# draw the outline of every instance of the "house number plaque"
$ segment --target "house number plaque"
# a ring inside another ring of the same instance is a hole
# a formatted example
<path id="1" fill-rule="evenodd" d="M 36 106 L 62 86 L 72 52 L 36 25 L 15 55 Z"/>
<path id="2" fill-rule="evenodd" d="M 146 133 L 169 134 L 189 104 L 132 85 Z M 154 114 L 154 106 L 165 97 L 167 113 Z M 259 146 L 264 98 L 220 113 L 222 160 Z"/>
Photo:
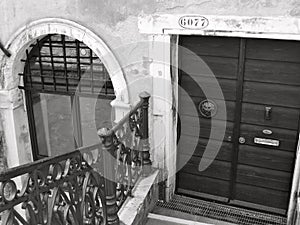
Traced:
<path id="1" fill-rule="evenodd" d="M 208 19 L 202 16 L 183 16 L 179 18 L 178 22 L 181 27 L 188 29 L 203 29 L 208 26 L 209 22 Z"/>

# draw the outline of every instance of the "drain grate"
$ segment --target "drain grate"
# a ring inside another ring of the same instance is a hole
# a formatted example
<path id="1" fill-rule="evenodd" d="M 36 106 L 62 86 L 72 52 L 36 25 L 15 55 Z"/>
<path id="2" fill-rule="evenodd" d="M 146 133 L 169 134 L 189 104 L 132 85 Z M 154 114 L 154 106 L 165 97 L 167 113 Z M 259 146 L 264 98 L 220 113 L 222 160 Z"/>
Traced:
<path id="1" fill-rule="evenodd" d="M 229 222 L 237 224 L 246 225 L 286 225 L 286 218 L 284 217 L 253 211 L 231 206 L 191 198 L 183 196 L 175 195 L 170 202 L 161 203 L 163 202 L 158 202 L 157 206 L 182 212 L 191 214 L 210 218 Z"/>

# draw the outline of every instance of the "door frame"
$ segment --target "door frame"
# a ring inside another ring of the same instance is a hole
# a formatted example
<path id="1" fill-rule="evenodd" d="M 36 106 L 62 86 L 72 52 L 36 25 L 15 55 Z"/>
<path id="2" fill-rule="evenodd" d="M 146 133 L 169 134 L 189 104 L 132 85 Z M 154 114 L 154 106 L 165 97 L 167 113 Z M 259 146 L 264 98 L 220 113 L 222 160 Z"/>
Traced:
<path id="1" fill-rule="evenodd" d="M 175 189 L 176 159 L 177 151 L 176 147 L 177 127 L 178 95 L 178 85 L 172 85 L 170 89 L 170 83 L 174 84 L 178 84 L 178 72 L 172 68 L 178 67 L 178 35 L 198 35 L 231 37 L 250 38 L 258 38 L 300 41 L 300 18 L 288 17 L 257 17 L 206 15 L 188 14 L 156 14 L 154 15 L 144 15 L 139 17 L 138 25 L 140 33 L 148 34 L 151 45 L 149 52 L 149 56 L 153 62 L 150 67 L 150 72 L 153 78 L 153 95 L 159 96 L 168 102 L 172 102 L 172 107 L 168 107 L 164 102 L 154 99 L 153 118 L 165 121 L 166 133 L 166 138 L 165 142 L 155 149 L 154 158 L 164 163 L 157 165 L 165 171 L 166 187 L 166 191 L 167 201 L 174 193 Z M 202 29 L 187 29 L 179 25 L 179 20 L 184 16 L 199 16 L 204 17 L 208 20 L 208 25 Z M 293 206 L 294 198 L 297 192 L 294 184 L 299 183 L 300 177 L 299 173 L 294 173 L 292 190 L 288 212 L 288 220 L 290 221 L 294 207 Z M 161 78 L 165 80 L 165 92 L 161 93 L 157 87 L 161 86 L 160 80 L 155 78 Z M 153 126 L 153 133 L 158 132 L 159 126 Z M 163 64 L 154 62 L 161 62 L 163 59 Z M 295 158 L 299 161 L 299 157 Z"/>

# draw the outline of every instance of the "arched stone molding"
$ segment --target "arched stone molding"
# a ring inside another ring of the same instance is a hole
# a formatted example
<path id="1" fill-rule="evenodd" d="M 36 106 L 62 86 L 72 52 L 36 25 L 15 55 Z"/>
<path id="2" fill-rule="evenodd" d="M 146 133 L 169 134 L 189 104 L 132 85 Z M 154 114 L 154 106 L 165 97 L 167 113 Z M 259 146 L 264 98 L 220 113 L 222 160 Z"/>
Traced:
<path id="1" fill-rule="evenodd" d="M 2 71 L 4 78 L 3 89 L 9 90 L 19 86 L 19 80 L 18 73 L 23 71 L 24 66 L 19 60 L 24 56 L 26 50 L 34 40 L 48 34 L 63 34 L 83 42 L 101 59 L 109 73 L 116 93 L 117 99 L 125 103 L 129 103 L 129 96 L 124 75 L 121 66 L 107 45 L 101 38 L 91 31 L 84 27 L 72 21 L 58 18 L 48 18 L 35 21 L 30 23 L 16 32 L 11 38 L 6 45 L 6 47 L 12 55 L 9 57 L 3 57 L 2 64 Z"/>
<path id="2" fill-rule="evenodd" d="M 32 161 L 31 146 L 29 135 L 28 122 L 26 110 L 23 99 L 22 91 L 18 87 L 20 84 L 20 77 L 18 74 L 23 72 L 24 65 L 20 60 L 25 58 L 25 52 L 35 40 L 49 34 L 63 34 L 83 42 L 101 59 L 109 73 L 112 82 L 114 87 L 116 98 L 111 104 L 115 109 L 116 121 L 120 120 L 123 115 L 128 112 L 130 107 L 129 102 L 129 95 L 123 71 L 117 59 L 104 41 L 94 33 L 81 25 L 69 20 L 57 18 L 45 18 L 30 23 L 18 30 L 10 39 L 5 46 L 11 54 L 11 58 L 6 56 L 0 51 L 1 66 L 0 81 L 0 112 L 2 116 L 4 130 L 7 149 L 6 155 L 8 166 L 12 167 Z"/>

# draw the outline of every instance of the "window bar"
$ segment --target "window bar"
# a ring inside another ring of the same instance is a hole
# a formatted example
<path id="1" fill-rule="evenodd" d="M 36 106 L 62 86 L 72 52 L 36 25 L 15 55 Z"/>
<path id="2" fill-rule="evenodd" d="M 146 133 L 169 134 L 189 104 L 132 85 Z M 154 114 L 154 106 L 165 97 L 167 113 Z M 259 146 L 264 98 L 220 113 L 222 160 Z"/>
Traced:
<path id="1" fill-rule="evenodd" d="M 49 35 L 49 44 L 50 56 L 51 60 L 52 72 L 52 76 L 54 85 L 54 89 L 56 92 L 56 85 L 55 70 L 54 64 L 53 53 L 52 44 L 51 35 Z"/>
<path id="2" fill-rule="evenodd" d="M 72 123 L 74 130 L 74 140 L 75 148 L 78 148 L 83 146 L 82 131 L 81 123 L 80 108 L 80 103 L 79 96 L 75 95 L 71 95 L 73 96 L 70 96 L 71 100 L 72 118 Z"/>
<path id="3" fill-rule="evenodd" d="M 82 65 L 86 65 L 89 66 L 90 64 L 90 62 L 83 62 L 79 63 Z M 51 60 L 43 60 L 40 62 L 45 63 L 51 63 Z M 69 61 L 68 64 L 76 64 L 77 66 L 77 62 L 73 62 Z M 98 63 L 93 63 L 93 65 L 102 66 L 102 64 Z M 55 55 L 54 58 L 63 58 L 63 56 L 59 56 Z M 76 60 L 76 57 L 74 57 L 66 56 L 67 59 L 71 58 L 71 59 L 75 58 Z M 55 63 L 64 63 L 61 61 L 52 61 Z M 52 56 L 48 55 L 43 55 L 43 57 L 47 57 L 49 58 Z M 30 57 L 39 57 L 34 55 L 33 55 Z M 81 59 L 86 57 L 80 57 Z M 34 62 L 34 60 L 30 60 L 33 62 Z M 42 46 L 45 47 L 45 45 Z M 44 67 L 43 70 L 45 70 Z M 90 58 L 89 56 L 88 59 Z M 23 61 L 25 60 L 20 60 Z"/>
<path id="4" fill-rule="evenodd" d="M 38 39 L 37 39 L 38 55 L 40 70 L 41 79 L 42 85 L 42 90 L 44 90 L 44 81 L 43 72 L 43 68 L 41 56 L 41 52 L 40 54 L 41 48 L 40 43 Z"/>
<path id="5" fill-rule="evenodd" d="M 65 36 L 63 35 L 61 35 L 63 48 L 64 65 L 64 71 L 66 83 L 66 91 L 69 91 L 68 84 L 68 79 L 67 70 L 67 66 L 66 51 Z"/>
<path id="6" fill-rule="evenodd" d="M 91 85 L 92 93 L 94 93 L 94 83 L 93 78 L 94 80 L 93 67 L 93 53 L 91 49 L 90 50 L 90 65 L 91 79 Z"/>
<path id="7" fill-rule="evenodd" d="M 77 88 L 79 88 L 79 92 L 81 92 L 81 87 L 80 83 L 81 79 L 81 71 L 80 56 L 80 48 L 79 44 L 80 44 L 78 40 L 76 40 L 76 48 L 77 64 L 77 73 L 79 81 L 78 83 L 79 87 Z"/>
<path id="8" fill-rule="evenodd" d="M 26 106 L 28 111 L 29 129 L 30 134 L 32 138 L 29 139 L 31 139 L 33 158 L 35 161 L 36 159 L 37 161 L 39 152 L 38 153 L 39 147 L 38 149 L 37 134 L 35 124 L 35 119 L 33 105 L 32 93 L 31 91 L 27 92 L 26 90 L 25 94 L 26 102 Z"/>
<path id="9" fill-rule="evenodd" d="M 31 68 L 29 58 L 29 53 L 27 49 L 26 52 L 26 60 L 28 72 L 30 83 L 32 89 L 33 86 L 32 81 Z M 24 86 L 27 86 L 25 85 L 27 82 L 27 75 L 25 80 L 24 82 L 24 76 L 23 78 Z M 26 75 L 28 74 L 24 74 Z"/>
<path id="10" fill-rule="evenodd" d="M 105 77 L 104 85 L 105 87 L 105 94 L 107 97 L 108 91 L 107 93 L 107 88 L 108 74 L 106 69 L 104 65 L 105 64 L 102 64 L 103 68 L 103 70 Z"/>

